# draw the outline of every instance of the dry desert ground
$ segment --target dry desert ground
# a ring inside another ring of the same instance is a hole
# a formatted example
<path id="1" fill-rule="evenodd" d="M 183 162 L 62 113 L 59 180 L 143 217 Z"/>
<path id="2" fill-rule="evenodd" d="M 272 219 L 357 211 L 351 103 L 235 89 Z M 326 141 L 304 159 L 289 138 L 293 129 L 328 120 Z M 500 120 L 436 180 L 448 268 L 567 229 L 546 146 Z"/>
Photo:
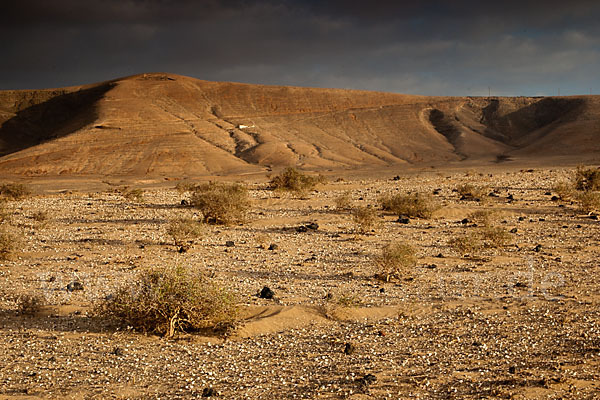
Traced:
<path id="1" fill-rule="evenodd" d="M 598 271 L 600 227 L 597 214 L 581 212 L 576 202 L 557 199 L 552 188 L 572 175 L 573 167 L 521 169 L 500 164 L 483 168 L 449 170 L 425 168 L 408 173 L 398 172 L 336 178 L 335 174 L 303 196 L 269 190 L 265 176 L 243 180 L 253 203 L 244 224 L 209 225 L 187 252 L 180 253 L 166 230 L 172 220 L 198 217 L 197 209 L 180 203 L 190 195 L 176 190 L 177 180 L 123 182 L 116 178 L 93 182 L 70 183 L 71 189 L 62 191 L 65 182 L 29 181 L 34 194 L 4 203 L 5 224 L 19 244 L 0 267 L 0 399 L 72 398 L 117 399 L 216 397 L 230 399 L 365 399 L 369 398 L 476 399 L 593 399 L 600 393 L 600 275 Z M 235 293 L 240 310 L 234 329 L 225 334 L 177 333 L 172 338 L 126 328 L 93 313 L 94 307 L 118 288 L 131 284 L 142 270 L 184 266 L 201 273 L 217 285 Z M 377 201 L 382 195 L 414 192 L 429 194 L 438 207 L 430 217 L 398 222 L 398 215 L 381 210 Z M 463 253 L 451 245 L 452 239 L 464 238 L 481 228 L 480 211 L 490 211 L 495 225 L 509 235 L 507 242 Z M 386 244 L 399 241 L 415 248 L 416 264 L 402 269 L 391 280 L 379 279 L 377 259 Z M 352 205 L 374 208 L 378 224 L 362 233 L 347 209 L 336 207 L 337 199 L 347 192 Z M 481 201 L 461 197 L 455 189 L 468 184 L 483 189 Z M 122 185 L 143 189 L 143 199 L 122 196 Z M 23 309 L 23 295 L 37 296 L 39 302 L 31 313 Z M 270 300 L 256 295 L 267 285 L 275 294 Z"/>

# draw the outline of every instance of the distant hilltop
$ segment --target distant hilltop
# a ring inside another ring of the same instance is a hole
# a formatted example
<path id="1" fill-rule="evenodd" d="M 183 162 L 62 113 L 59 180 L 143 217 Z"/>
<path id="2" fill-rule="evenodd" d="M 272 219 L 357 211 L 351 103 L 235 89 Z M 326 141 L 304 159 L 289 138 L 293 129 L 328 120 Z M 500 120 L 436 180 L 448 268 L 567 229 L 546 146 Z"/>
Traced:
<path id="1" fill-rule="evenodd" d="M 318 170 L 432 163 L 452 163 L 464 160 L 498 161 L 522 157 L 580 156 L 600 151 L 600 96 L 557 97 L 434 97 L 351 90 L 269 86 L 206 81 L 165 73 L 138 75 L 85 86 L 46 90 L 0 91 L 0 173 L 32 176 L 47 175 L 152 175 L 185 176 L 255 172 L 287 166 Z"/>

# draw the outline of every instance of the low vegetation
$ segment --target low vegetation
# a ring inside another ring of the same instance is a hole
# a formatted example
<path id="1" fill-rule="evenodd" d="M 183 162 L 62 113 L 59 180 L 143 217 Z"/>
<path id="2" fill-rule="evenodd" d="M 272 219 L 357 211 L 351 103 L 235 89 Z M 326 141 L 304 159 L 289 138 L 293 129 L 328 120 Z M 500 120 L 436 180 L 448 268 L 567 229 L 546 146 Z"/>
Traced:
<path id="1" fill-rule="evenodd" d="M 31 316 L 35 315 L 41 311 L 45 303 L 44 298 L 38 295 L 25 294 L 18 296 L 17 300 L 18 312 L 20 315 Z"/>
<path id="2" fill-rule="evenodd" d="M 196 185 L 191 194 L 191 205 L 199 210 L 203 215 L 203 222 L 214 224 L 229 224 L 243 222 L 247 213 L 250 208 L 250 201 L 247 189 L 239 184 L 231 184 L 212 182 Z"/>
<path id="3" fill-rule="evenodd" d="M 319 183 L 323 183 L 326 179 L 322 176 L 310 176 L 302 173 L 293 167 L 289 167 L 279 174 L 271 178 L 269 186 L 272 190 L 288 191 L 293 192 L 299 195 L 304 195 L 309 191 L 314 189 Z"/>
<path id="4" fill-rule="evenodd" d="M 470 200 L 482 202 L 486 201 L 488 199 L 485 188 L 466 183 L 461 185 L 456 188 L 457 193 L 461 196 L 461 199 L 466 200 Z"/>
<path id="5" fill-rule="evenodd" d="M 372 208 L 359 206 L 352 210 L 352 216 L 355 228 L 356 231 L 362 234 L 365 234 L 372 231 L 374 229 L 379 225 L 378 215 L 376 210 Z"/>
<path id="6" fill-rule="evenodd" d="M 574 183 L 575 189 L 579 191 L 589 192 L 590 191 L 600 191 L 600 168 L 588 168 L 580 166 L 575 170 Z"/>
<path id="7" fill-rule="evenodd" d="M 553 190 L 562 201 L 569 201 L 573 200 L 577 202 L 581 211 L 587 213 L 596 212 L 600 211 L 600 168 L 587 168 L 580 165 L 574 172 L 569 182 L 562 182 L 556 185 Z"/>
<path id="8" fill-rule="evenodd" d="M 31 189 L 27 186 L 23 184 L 17 183 L 9 183 L 0 185 L 0 195 L 5 198 L 16 200 L 22 199 L 30 195 L 31 195 Z"/>
<path id="9" fill-rule="evenodd" d="M 380 197 L 378 201 L 383 210 L 392 212 L 397 215 L 415 218 L 430 218 L 436 207 L 432 200 L 429 196 L 417 193 L 412 194 L 405 194 L 385 195 Z"/>
<path id="10" fill-rule="evenodd" d="M 470 232 L 458 235 L 452 238 L 448 241 L 448 245 L 461 255 L 473 255 L 484 248 L 499 248 L 507 246 L 511 242 L 512 238 L 511 234 L 502 226 L 498 226 L 499 213 L 489 211 L 478 211 L 471 214 L 470 219 L 475 222 L 475 226 L 467 229 L 472 229 Z"/>
<path id="11" fill-rule="evenodd" d="M 130 188 L 126 187 L 119 190 L 120 194 L 127 200 L 133 202 L 141 203 L 144 202 L 144 192 L 142 189 L 136 188 Z"/>
<path id="12" fill-rule="evenodd" d="M 376 273 L 375 276 L 379 279 L 385 281 L 389 281 L 394 278 L 398 278 L 406 272 L 415 267 L 417 261 L 415 249 L 408 244 L 401 242 L 394 242 L 385 246 L 382 250 L 381 254 L 375 258 Z"/>
<path id="13" fill-rule="evenodd" d="M 13 234 L 4 226 L 0 226 L 0 260 L 9 260 L 17 246 L 17 239 L 14 234 Z"/>
<path id="14" fill-rule="evenodd" d="M 101 317 L 111 318 L 124 326 L 130 326 L 139 331 L 155 333 L 172 337 L 178 332 L 187 332 L 205 330 L 224 333 L 233 328 L 237 314 L 236 298 L 228 291 L 218 286 L 203 276 L 183 267 L 174 267 L 149 270 L 140 274 L 133 283 L 123 287 L 98 305 L 95 313 Z"/>
<path id="15" fill-rule="evenodd" d="M 186 249 L 193 244 L 195 240 L 203 235 L 204 231 L 204 227 L 201 222 L 190 218 L 179 218 L 170 222 L 167 228 L 167 234 L 173 239 L 174 245 L 180 248 Z"/>
<path id="16" fill-rule="evenodd" d="M 350 191 L 345 191 L 334 198 L 334 205 L 335 203 L 336 210 L 342 211 L 346 211 L 352 209 L 353 202 L 352 199 L 352 195 Z"/>

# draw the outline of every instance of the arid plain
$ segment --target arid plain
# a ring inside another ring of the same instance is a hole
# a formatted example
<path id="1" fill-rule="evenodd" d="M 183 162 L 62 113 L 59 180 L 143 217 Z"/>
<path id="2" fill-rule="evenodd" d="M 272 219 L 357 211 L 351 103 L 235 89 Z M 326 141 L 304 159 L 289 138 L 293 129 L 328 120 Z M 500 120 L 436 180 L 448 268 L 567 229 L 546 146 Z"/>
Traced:
<path id="1" fill-rule="evenodd" d="M 275 87 L 209 82 L 168 74 L 145 74 L 95 85 L 53 90 L 0 92 L 0 170 L 4 183 L 22 183 L 32 190 L 29 195 L 3 201 L 3 231 L 16 243 L 0 265 L 0 398 L 266 398 L 422 398 L 593 399 L 600 392 L 600 300 L 598 203 L 585 204 L 577 194 L 567 194 L 564 186 L 575 185 L 575 167 L 584 163 L 592 174 L 600 163 L 600 98 L 593 96 L 550 98 L 443 98 L 341 90 Z M 148 269 L 182 266 L 198 271 L 215 285 L 234 293 L 239 310 L 234 327 L 225 334 L 189 332 L 166 337 L 121 326 L 95 312 L 97 306 Z M 241 183 L 247 189 L 251 204 L 244 221 L 226 225 L 208 224 L 183 250 L 168 231 L 173 221 L 203 218 L 182 186 L 210 181 Z M 311 176 L 324 175 L 319 184 L 303 193 L 270 190 L 269 180 L 291 165 Z M 409 218 L 381 207 L 383 197 L 419 193 L 433 205 L 431 215 Z M 414 249 L 415 262 L 382 280 L 380 259 L 386 245 L 400 241 Z M 476 243 L 467 250 L 456 243 L 468 242 L 490 225 L 503 239 Z M 357 209 L 368 210 L 374 218 L 371 225 L 355 217 Z M 273 290 L 273 298 L 258 295 L 265 286 Z M 33 297 L 39 302 L 28 309 L 23 300 Z"/>

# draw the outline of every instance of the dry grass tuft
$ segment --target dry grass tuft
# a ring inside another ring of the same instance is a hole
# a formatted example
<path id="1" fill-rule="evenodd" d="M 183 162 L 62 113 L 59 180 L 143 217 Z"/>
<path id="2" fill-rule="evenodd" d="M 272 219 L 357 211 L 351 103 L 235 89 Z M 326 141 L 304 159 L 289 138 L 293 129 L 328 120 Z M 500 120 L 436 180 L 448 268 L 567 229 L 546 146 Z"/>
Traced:
<path id="1" fill-rule="evenodd" d="M 288 167 L 278 175 L 271 178 L 269 186 L 272 190 L 289 191 L 304 196 L 309 191 L 314 189 L 319 183 L 323 183 L 326 179 L 320 175 L 316 177 L 303 174 L 293 167 Z"/>
<path id="2" fill-rule="evenodd" d="M 230 224 L 244 221 L 246 214 L 250 207 L 250 201 L 247 189 L 239 184 L 230 184 L 211 182 L 195 186 L 192 192 L 190 203 L 203 214 L 203 221 L 207 223 L 216 224 Z"/>
<path id="3" fill-rule="evenodd" d="M 189 246 L 204 233 L 204 227 L 202 223 L 196 220 L 189 218 L 179 218 L 170 222 L 167 228 L 167 233 L 173 240 L 175 246 Z"/>
<path id="4" fill-rule="evenodd" d="M 17 297 L 18 312 L 20 315 L 33 316 L 40 312 L 45 304 L 45 301 L 43 297 L 36 295 L 24 294 Z"/>
<path id="5" fill-rule="evenodd" d="M 352 216 L 356 231 L 362 234 L 366 234 L 376 228 L 379 224 L 378 216 L 376 210 L 372 208 L 366 207 L 357 207 L 352 210 Z"/>
<path id="6" fill-rule="evenodd" d="M 139 331 L 156 333 L 172 337 L 178 332 L 186 332 L 203 330 L 224 333 L 233 328 L 237 313 L 237 306 L 234 296 L 228 291 L 219 287 L 199 274 L 181 266 L 176 268 L 156 269 L 141 273 L 136 281 L 119 289 L 116 293 L 97 307 L 96 312 L 97 316 L 112 318 L 125 326 L 130 326 Z"/>
<path id="7" fill-rule="evenodd" d="M 586 168 L 582 166 L 578 166 L 575 172 L 574 185 L 576 190 L 581 191 L 596 191 L 600 190 L 600 169 L 596 168 Z"/>
<path id="8" fill-rule="evenodd" d="M 353 204 L 352 195 L 350 191 L 345 191 L 337 196 L 334 200 L 336 210 L 344 211 L 351 210 Z"/>
<path id="9" fill-rule="evenodd" d="M 377 270 L 375 276 L 381 280 L 388 281 L 393 278 L 399 278 L 401 274 L 414 267 L 417 261 L 415 249 L 411 246 L 405 243 L 399 242 L 394 242 L 385 246 L 382 250 L 381 254 L 375 258 L 375 262 Z"/>
<path id="10" fill-rule="evenodd" d="M 381 196 L 378 201 L 383 210 L 392 212 L 400 216 L 405 216 L 415 218 L 429 218 L 435 210 L 436 208 L 433 202 L 429 196 L 416 193 L 405 195 L 401 194 Z"/>
<path id="11" fill-rule="evenodd" d="M 10 259 L 14 251 L 18 246 L 17 237 L 12 233 L 7 230 L 5 226 L 0 226 L 0 260 L 6 260 Z"/>
<path id="12" fill-rule="evenodd" d="M 472 200 L 482 202 L 488 201 L 487 192 L 485 188 L 472 185 L 472 184 L 467 183 L 461 185 L 456 188 L 456 190 L 461 197 L 461 199 L 468 200 Z"/>
<path id="13" fill-rule="evenodd" d="M 22 199 L 30 195 L 31 191 L 29 187 L 23 184 L 17 183 L 10 183 L 8 184 L 4 184 L 0 185 L 0 194 L 1 196 L 9 199 L 16 200 Z"/>

